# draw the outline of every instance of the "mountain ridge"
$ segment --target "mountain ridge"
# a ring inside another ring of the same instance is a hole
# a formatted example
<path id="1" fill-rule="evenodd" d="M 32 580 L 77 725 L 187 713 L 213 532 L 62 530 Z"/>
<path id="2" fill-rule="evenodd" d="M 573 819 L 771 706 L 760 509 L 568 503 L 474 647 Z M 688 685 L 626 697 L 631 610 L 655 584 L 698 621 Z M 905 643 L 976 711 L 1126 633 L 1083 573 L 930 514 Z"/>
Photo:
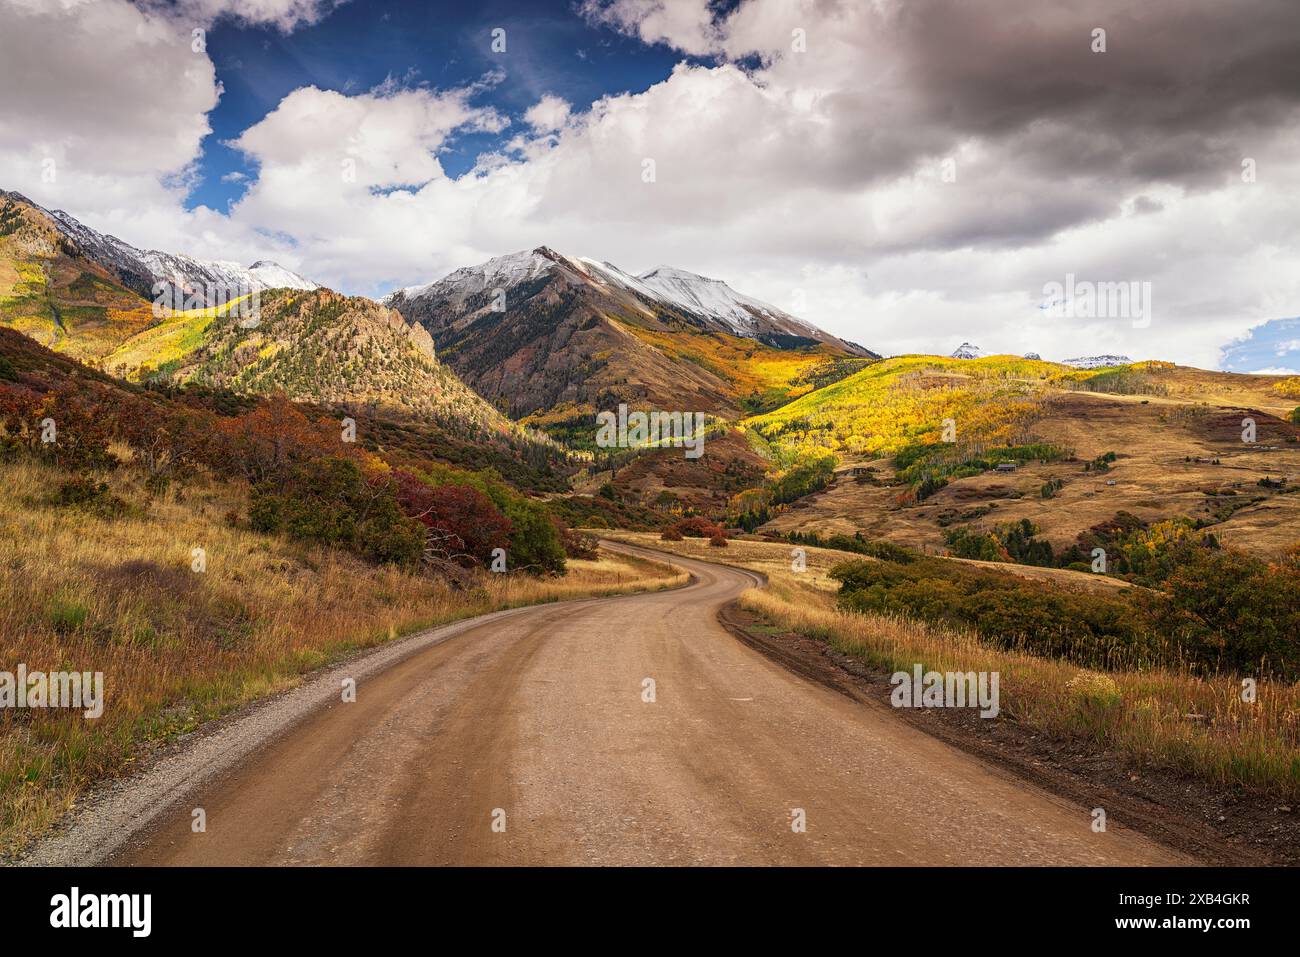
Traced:
<path id="1" fill-rule="evenodd" d="M 248 267 L 226 260 L 202 260 L 191 256 L 137 247 L 114 236 L 91 228 L 64 211 L 47 209 L 19 193 L 0 190 L 0 199 L 24 204 L 44 215 L 58 232 L 86 256 L 106 269 L 121 284 L 146 299 L 155 299 L 158 292 L 172 302 L 184 298 L 203 308 L 219 304 L 213 295 L 214 287 L 223 289 L 226 298 L 272 288 L 315 289 L 318 284 L 271 260 L 259 260 Z"/>
<path id="2" fill-rule="evenodd" d="M 382 301 L 430 331 L 441 357 L 472 387 L 517 419 L 575 424 L 583 417 L 621 402 L 696 411 L 731 417 L 808 389 L 794 381 L 814 368 L 841 358 L 867 362 L 878 357 L 862 346 L 842 340 L 716 281 L 678 270 L 668 276 L 661 266 L 640 278 L 594 258 L 568 256 L 544 245 L 460 268 L 433 282 L 397 290 Z"/>
<path id="3" fill-rule="evenodd" d="M 878 357 L 864 346 L 833 336 L 809 322 L 731 288 L 724 280 L 715 279 L 672 266 L 657 266 L 639 275 L 630 274 L 607 261 L 566 255 L 544 245 L 499 256 L 474 265 L 460 267 L 438 280 L 396 290 L 381 299 L 384 304 L 398 307 L 456 291 L 463 296 L 487 289 L 489 280 L 505 283 L 503 290 L 556 269 L 567 269 L 598 286 L 618 289 L 645 301 L 637 304 L 643 312 L 649 304 L 677 311 L 707 328 L 747 338 L 786 337 L 804 338 L 835 346 L 861 357 Z"/>

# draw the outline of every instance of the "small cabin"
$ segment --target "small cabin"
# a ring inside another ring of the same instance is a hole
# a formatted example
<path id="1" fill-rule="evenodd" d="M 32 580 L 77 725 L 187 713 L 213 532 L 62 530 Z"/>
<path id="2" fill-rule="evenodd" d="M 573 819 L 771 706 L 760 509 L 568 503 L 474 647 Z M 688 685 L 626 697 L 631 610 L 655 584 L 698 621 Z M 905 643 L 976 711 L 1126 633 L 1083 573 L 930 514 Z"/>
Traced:
<path id="1" fill-rule="evenodd" d="M 995 471 L 1003 473 L 1015 472 L 1017 469 L 1017 464 L 1013 462 L 1004 462 L 999 464 L 995 467 Z"/>

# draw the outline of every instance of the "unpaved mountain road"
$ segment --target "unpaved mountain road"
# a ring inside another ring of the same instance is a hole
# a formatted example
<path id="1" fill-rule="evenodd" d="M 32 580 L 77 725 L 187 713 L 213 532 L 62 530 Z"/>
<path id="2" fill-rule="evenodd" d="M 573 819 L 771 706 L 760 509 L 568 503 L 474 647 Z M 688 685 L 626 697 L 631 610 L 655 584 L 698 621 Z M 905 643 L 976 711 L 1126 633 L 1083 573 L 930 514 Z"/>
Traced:
<path id="1" fill-rule="evenodd" d="M 697 577 L 693 585 L 674 591 L 531 608 L 472 627 L 359 682 L 356 703 L 333 703 L 316 711 L 227 772 L 203 784 L 106 862 L 125 865 L 492 864 L 1194 864 L 1129 829 L 1093 833 L 1089 809 L 1060 800 L 925 735 L 881 707 L 867 707 L 797 676 L 741 643 L 716 622 L 718 609 L 756 581 L 750 573 L 673 557 Z M 206 832 L 192 832 L 192 808 L 206 813 Z M 806 833 L 791 829 L 794 808 L 806 815 Z M 642 700 L 646 678 L 654 680 L 654 702 Z"/>

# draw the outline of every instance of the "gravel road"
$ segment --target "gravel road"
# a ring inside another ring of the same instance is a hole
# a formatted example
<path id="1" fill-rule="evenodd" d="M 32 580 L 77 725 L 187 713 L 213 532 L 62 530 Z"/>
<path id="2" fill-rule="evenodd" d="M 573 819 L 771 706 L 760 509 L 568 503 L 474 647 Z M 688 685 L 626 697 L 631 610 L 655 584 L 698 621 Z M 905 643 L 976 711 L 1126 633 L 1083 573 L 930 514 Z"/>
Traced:
<path id="1" fill-rule="evenodd" d="M 749 572 L 673 557 L 696 576 L 692 585 L 676 591 L 521 608 L 437 629 L 353 662 L 195 742 L 195 746 L 93 802 L 31 857 L 34 863 L 106 863 L 122 865 L 519 864 L 965 864 L 1142 865 L 1195 863 L 1130 830 L 1093 833 L 1091 809 L 1070 804 L 909 727 L 887 708 L 861 704 L 793 674 L 732 637 L 715 619 L 718 609 L 756 581 Z M 340 681 L 350 673 L 358 679 L 356 703 L 340 702 Z M 205 811 L 206 831 L 191 830 L 194 808 Z"/>

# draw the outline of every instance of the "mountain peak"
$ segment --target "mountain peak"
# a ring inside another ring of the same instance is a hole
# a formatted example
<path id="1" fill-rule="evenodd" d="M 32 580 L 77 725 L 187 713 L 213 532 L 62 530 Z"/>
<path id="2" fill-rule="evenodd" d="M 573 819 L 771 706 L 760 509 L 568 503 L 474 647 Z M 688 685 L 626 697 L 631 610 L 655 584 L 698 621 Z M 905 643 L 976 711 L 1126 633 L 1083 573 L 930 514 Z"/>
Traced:
<path id="1" fill-rule="evenodd" d="M 1063 360 L 1061 364 L 1077 368 L 1089 369 L 1132 364 L 1133 360 L 1126 355 L 1104 354 L 1093 356 L 1086 356 Z"/>
<path id="2" fill-rule="evenodd" d="M 662 279 L 676 279 L 695 282 L 716 283 L 726 284 L 723 280 L 708 277 L 676 267 L 664 265 L 658 265 L 652 269 L 637 276 L 638 279 L 644 280 L 654 277 L 658 277 Z"/>
<path id="3" fill-rule="evenodd" d="M 968 342 L 964 342 L 951 354 L 951 358 L 962 359 L 975 359 L 983 356 L 983 352 L 979 347 Z"/>

